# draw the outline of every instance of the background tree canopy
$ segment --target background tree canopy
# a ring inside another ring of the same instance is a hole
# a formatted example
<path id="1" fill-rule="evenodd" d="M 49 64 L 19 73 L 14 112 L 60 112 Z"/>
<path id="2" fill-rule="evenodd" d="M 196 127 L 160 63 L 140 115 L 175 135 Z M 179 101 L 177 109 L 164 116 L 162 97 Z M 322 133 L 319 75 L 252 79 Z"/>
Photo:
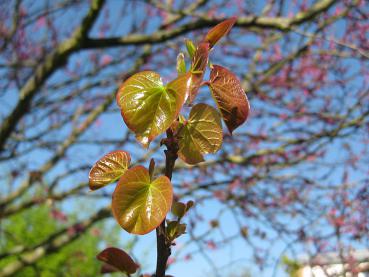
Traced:
<path id="1" fill-rule="evenodd" d="M 159 138 L 155 139 L 148 150 L 141 149 L 132 134 L 126 129 L 114 99 L 119 85 L 131 75 L 143 70 L 154 70 L 171 80 L 176 74 L 176 57 L 179 51 L 185 51 L 184 38 L 197 41 L 214 25 L 231 16 L 237 16 L 237 21 L 231 32 L 210 55 L 210 60 L 231 69 L 241 80 L 252 107 L 248 123 L 231 135 L 225 131 L 222 151 L 215 155 L 208 155 L 206 161 L 195 166 L 177 162 L 173 181 L 178 200 L 196 200 L 196 205 L 187 217 L 188 234 L 179 239 L 170 261 L 169 272 L 177 276 L 200 276 L 209 271 L 216 276 L 233 272 L 263 272 L 264 276 L 283 275 L 280 265 L 281 257 L 287 255 L 295 260 L 301 253 L 313 258 L 319 253 L 338 252 L 343 261 L 350 261 L 350 270 L 355 271 L 358 262 L 351 258 L 350 250 L 369 248 L 368 134 L 369 130 L 369 5 L 363 0 L 344 1 L 326 0 L 317 1 L 163 0 L 90 0 L 60 0 L 54 1 L 9 0 L 0 2 L 0 276 L 96 276 L 100 265 L 94 257 L 104 246 L 114 244 L 129 245 L 124 249 L 144 258 L 141 272 L 150 272 L 155 251 L 132 236 L 112 224 L 110 202 L 114 184 L 93 193 L 88 190 L 88 173 L 90 168 L 103 154 L 116 149 L 128 150 L 132 155 L 132 163 L 148 164 L 151 157 L 155 158 L 159 167 L 163 165 Z M 201 90 L 197 101 L 214 105 L 207 90 Z M 138 247 L 132 248 L 132 237 Z"/>

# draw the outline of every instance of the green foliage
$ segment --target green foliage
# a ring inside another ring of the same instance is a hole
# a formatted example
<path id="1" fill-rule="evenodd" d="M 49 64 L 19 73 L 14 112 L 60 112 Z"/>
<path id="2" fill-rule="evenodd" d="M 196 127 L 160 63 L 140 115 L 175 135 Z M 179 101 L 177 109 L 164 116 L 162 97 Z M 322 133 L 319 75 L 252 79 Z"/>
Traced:
<path id="1" fill-rule="evenodd" d="M 281 260 L 281 262 L 284 267 L 286 271 L 289 275 L 291 277 L 298 277 L 299 270 L 301 269 L 302 265 L 296 261 L 291 259 L 287 256 L 283 256 Z"/>
<path id="2" fill-rule="evenodd" d="M 97 276 L 100 271 L 100 266 L 96 261 L 95 257 L 104 238 L 100 237 L 99 229 L 104 229 L 103 224 L 101 223 L 87 231 L 86 234 L 52 254 L 46 256 L 33 265 L 25 267 L 24 269 L 12 276 L 15 277 L 53 277 L 57 276 L 70 277 L 75 277 L 79 276 L 84 277 L 93 276 Z M 52 234 L 63 228 L 65 224 L 57 221 L 50 214 L 50 209 L 47 205 L 42 205 L 17 214 L 2 222 L 1 227 L 0 252 L 5 253 L 22 245 L 36 245 Z M 4 267 L 17 259 L 16 255 L 11 256 L 0 260 L 0 268 Z M 117 243 L 117 239 L 115 239 L 117 233 L 116 230 L 110 233 L 109 243 Z"/>

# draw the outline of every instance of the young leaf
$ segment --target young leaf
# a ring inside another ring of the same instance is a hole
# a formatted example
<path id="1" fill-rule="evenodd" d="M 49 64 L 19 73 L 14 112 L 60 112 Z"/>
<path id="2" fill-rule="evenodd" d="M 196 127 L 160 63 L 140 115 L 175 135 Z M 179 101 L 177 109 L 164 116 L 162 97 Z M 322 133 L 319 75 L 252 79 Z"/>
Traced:
<path id="1" fill-rule="evenodd" d="M 143 71 L 132 76 L 121 85 L 116 97 L 118 105 L 121 109 L 122 116 L 128 128 L 135 132 L 137 139 L 146 147 L 157 136 L 165 131 L 172 123 L 176 118 L 184 102 L 185 97 L 188 93 L 190 84 L 189 79 L 191 76 L 186 74 L 182 75 L 170 83 L 166 86 L 163 85 L 160 75 L 152 71 Z"/>
<path id="2" fill-rule="evenodd" d="M 172 206 L 172 210 L 171 210 L 173 214 L 179 218 L 180 218 L 184 216 L 186 212 L 186 204 L 185 204 L 181 202 L 174 202 Z"/>
<path id="3" fill-rule="evenodd" d="M 242 87 L 240 82 L 234 74 L 227 69 L 223 67 L 218 65 L 214 65 L 210 75 L 210 87 L 212 95 L 215 100 L 225 122 L 231 134 L 236 128 L 245 122 L 248 117 L 250 108 L 248 99 Z"/>
<path id="4" fill-rule="evenodd" d="M 209 43 L 211 48 L 224 36 L 228 33 L 233 26 L 237 20 L 237 18 L 235 17 L 233 17 L 226 20 L 225 20 L 218 24 L 210 30 L 207 34 L 205 38 L 205 41 Z"/>
<path id="5" fill-rule="evenodd" d="M 177 65 L 176 67 L 178 75 L 179 76 L 186 73 L 186 66 L 185 62 L 184 55 L 183 53 L 179 53 L 177 56 Z"/>
<path id="6" fill-rule="evenodd" d="M 178 237 L 185 233 L 186 229 L 186 224 L 182 224 L 177 221 L 168 221 L 167 224 L 166 234 L 169 241 L 172 241 Z"/>
<path id="7" fill-rule="evenodd" d="M 188 39 L 186 39 L 185 42 L 187 50 L 188 53 L 191 59 L 192 59 L 196 50 L 196 48 L 192 41 Z"/>
<path id="8" fill-rule="evenodd" d="M 108 247 L 101 252 L 96 256 L 98 260 L 102 261 L 102 262 L 106 263 L 106 266 L 103 265 L 102 270 L 101 268 L 102 273 L 107 273 L 114 272 L 118 270 L 124 273 L 132 274 L 136 272 L 139 267 L 128 254 L 124 251 L 120 249 L 113 247 Z"/>
<path id="9" fill-rule="evenodd" d="M 195 52 L 194 56 L 192 60 L 191 68 L 192 76 L 191 81 L 191 85 L 189 99 L 189 103 L 192 103 L 197 94 L 203 80 L 203 77 L 205 73 L 206 67 L 208 63 L 209 51 L 209 44 L 205 42 L 201 43 L 200 43 Z"/>
<path id="10" fill-rule="evenodd" d="M 121 178 L 113 194 L 112 207 L 113 215 L 123 229 L 130 233 L 137 234 L 144 234 L 148 233 L 157 227 L 164 219 L 171 207 L 173 195 L 172 186 L 170 180 L 165 176 L 161 176 L 154 180 L 150 181 L 149 171 L 142 166 L 136 166 L 126 171 L 126 172 Z"/>
<path id="11" fill-rule="evenodd" d="M 119 150 L 118 151 L 114 151 L 107 154 L 98 161 L 95 164 L 92 168 L 89 173 L 89 186 L 91 190 L 96 190 L 106 185 L 116 181 L 121 177 L 128 168 L 130 164 L 131 159 L 129 153 Z"/>
<path id="12" fill-rule="evenodd" d="M 218 151 L 222 143 L 222 137 L 223 137 L 220 117 L 216 109 L 208 105 L 200 103 L 194 106 L 191 110 L 189 119 L 184 125 L 179 127 L 178 137 L 179 139 L 179 149 L 178 154 L 181 159 L 190 164 L 195 164 L 204 161 L 203 154 L 214 153 Z"/>

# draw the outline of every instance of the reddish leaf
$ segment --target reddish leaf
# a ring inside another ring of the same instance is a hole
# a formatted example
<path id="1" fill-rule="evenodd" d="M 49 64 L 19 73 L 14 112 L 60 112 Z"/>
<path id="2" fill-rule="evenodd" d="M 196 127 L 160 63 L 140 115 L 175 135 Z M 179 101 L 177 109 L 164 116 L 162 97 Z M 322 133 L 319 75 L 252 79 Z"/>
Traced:
<path id="1" fill-rule="evenodd" d="M 106 273 L 113 272 L 114 269 L 118 270 L 122 272 L 132 274 L 136 272 L 139 267 L 128 254 L 124 251 L 120 249 L 113 247 L 108 247 L 101 252 L 97 255 L 97 259 L 107 264 L 109 266 L 103 266 L 101 270 L 101 271 L 105 271 L 101 273 Z"/>
<path id="2" fill-rule="evenodd" d="M 100 273 L 104 274 L 118 272 L 119 270 L 112 266 L 106 263 L 103 263 L 100 270 Z"/>
<path id="3" fill-rule="evenodd" d="M 145 234 L 156 228 L 164 219 L 171 207 L 173 195 L 172 186 L 170 180 L 165 176 L 161 176 L 151 182 L 149 172 L 144 166 L 136 166 L 126 171 L 126 172 L 121 178 L 113 194 L 112 204 L 112 208 L 114 216 L 123 229 L 130 233 L 137 234 Z"/>
<path id="4" fill-rule="evenodd" d="M 210 30 L 207 34 L 205 38 L 205 41 L 209 43 L 211 48 L 224 36 L 229 32 L 237 20 L 237 18 L 235 17 L 233 17 L 226 20 L 225 20 L 218 24 Z"/>
<path id="5" fill-rule="evenodd" d="M 91 190 L 95 190 L 100 188 L 117 180 L 122 176 L 129 166 L 131 159 L 129 153 L 119 150 L 118 151 L 114 151 L 107 154 L 98 161 L 95 164 L 92 168 L 89 174 L 89 186 Z"/>
<path id="6" fill-rule="evenodd" d="M 197 94 L 203 80 L 203 78 L 208 63 L 209 49 L 209 44 L 205 42 L 201 42 L 198 46 L 192 60 L 191 69 L 192 75 L 191 82 L 191 86 L 189 98 L 189 103 L 192 103 Z"/>
<path id="7" fill-rule="evenodd" d="M 214 65 L 210 75 L 210 86 L 212 94 L 221 112 L 223 118 L 231 134 L 236 128 L 245 122 L 248 117 L 250 108 L 248 100 L 246 95 L 242 87 L 240 82 L 234 74 L 227 69 L 223 67 L 218 65 Z"/>

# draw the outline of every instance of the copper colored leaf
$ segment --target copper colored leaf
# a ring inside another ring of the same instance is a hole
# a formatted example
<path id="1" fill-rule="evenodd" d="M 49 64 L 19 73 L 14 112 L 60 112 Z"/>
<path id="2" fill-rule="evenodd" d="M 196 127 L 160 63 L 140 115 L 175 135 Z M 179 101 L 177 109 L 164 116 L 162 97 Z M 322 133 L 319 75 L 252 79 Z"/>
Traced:
<path id="1" fill-rule="evenodd" d="M 89 176 L 89 186 L 91 190 L 95 190 L 100 188 L 110 183 L 117 181 L 124 173 L 128 168 L 130 164 L 131 159 L 129 153 L 119 150 L 120 151 L 115 151 L 107 154 L 98 161 L 95 164 L 90 171 Z"/>
<path id="2" fill-rule="evenodd" d="M 157 227 L 164 219 L 171 207 L 173 195 L 172 186 L 170 180 L 165 176 L 161 176 L 154 180 L 150 181 L 149 171 L 142 166 L 136 166 L 126 171 L 126 172 L 120 179 L 118 184 L 113 194 L 112 204 L 112 208 L 114 216 L 123 229 L 130 233 L 137 234 L 144 234 L 148 233 Z"/>
<path id="3" fill-rule="evenodd" d="M 96 256 L 98 260 L 99 260 L 107 264 L 109 266 L 102 267 L 102 271 L 106 271 L 101 273 L 106 273 L 113 272 L 114 268 L 122 272 L 131 274 L 136 272 L 139 267 L 128 254 L 124 251 L 120 249 L 113 247 L 108 247 L 101 252 Z"/>
<path id="4" fill-rule="evenodd" d="M 196 49 L 194 56 L 192 59 L 191 68 L 192 75 L 190 93 L 189 98 L 189 102 L 192 103 L 196 96 L 203 80 L 203 78 L 208 63 L 209 51 L 209 44 L 205 42 L 201 43 L 200 43 Z"/>
<path id="5" fill-rule="evenodd" d="M 195 164 L 204 161 L 203 154 L 214 153 L 218 151 L 222 143 L 222 136 L 223 138 L 220 116 L 216 109 L 208 105 L 200 103 L 194 106 L 191 110 L 189 119 L 186 123 L 179 127 L 178 138 L 179 136 L 179 149 L 178 154 L 181 159 L 190 164 Z"/>
<path id="6" fill-rule="evenodd" d="M 223 67 L 218 65 L 214 65 L 210 75 L 210 88 L 213 96 L 221 112 L 223 118 L 231 134 L 238 127 L 247 120 L 249 113 L 250 108 L 248 99 L 242 87 L 240 82 L 234 74 L 227 69 Z"/>
<path id="7" fill-rule="evenodd" d="M 146 147 L 154 138 L 164 132 L 172 123 L 177 117 L 187 95 L 189 90 L 189 80 L 190 76 L 185 74 L 177 78 L 166 86 L 163 85 L 160 75 L 152 71 L 143 71 L 132 76 L 123 83 L 118 92 L 116 98 L 124 120 L 127 125 L 136 135 L 137 140 Z"/>
<path id="8" fill-rule="evenodd" d="M 237 20 L 237 18 L 235 17 L 233 17 L 226 20 L 225 20 L 218 24 L 210 30 L 207 34 L 205 38 L 205 41 L 209 43 L 211 48 L 224 36 L 229 32 Z"/>

